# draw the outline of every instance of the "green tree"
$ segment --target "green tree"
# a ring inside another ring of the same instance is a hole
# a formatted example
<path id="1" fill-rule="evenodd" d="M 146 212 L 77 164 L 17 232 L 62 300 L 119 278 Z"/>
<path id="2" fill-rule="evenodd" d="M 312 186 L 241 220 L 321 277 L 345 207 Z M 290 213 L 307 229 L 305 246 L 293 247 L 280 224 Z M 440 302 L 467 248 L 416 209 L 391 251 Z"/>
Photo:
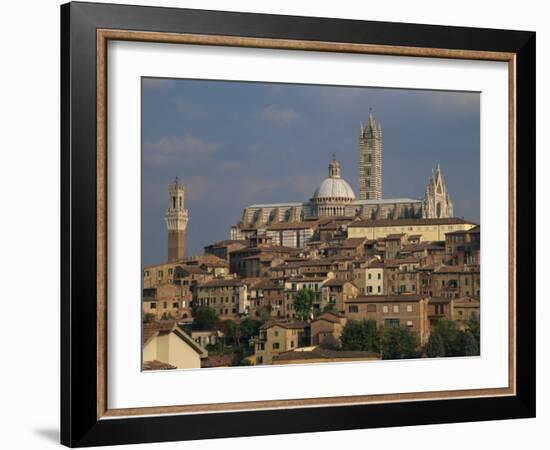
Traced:
<path id="1" fill-rule="evenodd" d="M 307 288 L 303 288 L 296 293 L 294 297 L 293 306 L 297 316 L 303 320 L 307 320 L 309 317 L 312 311 L 315 294 L 312 290 Z"/>
<path id="2" fill-rule="evenodd" d="M 320 347 L 329 350 L 339 350 L 340 348 L 340 342 L 332 335 L 327 335 L 320 343 Z"/>
<path id="3" fill-rule="evenodd" d="M 335 311 L 335 304 L 333 303 L 327 303 L 324 307 L 322 311 L 323 313 L 327 312 L 331 312 Z"/>
<path id="4" fill-rule="evenodd" d="M 342 331 L 340 338 L 342 349 L 352 351 L 366 351 L 379 352 L 379 334 L 376 325 L 376 321 L 372 320 L 367 320 L 359 321 L 349 320 L 346 324 Z"/>
<path id="5" fill-rule="evenodd" d="M 462 332 L 463 354 L 465 356 L 479 356 L 480 352 L 479 345 L 478 341 L 470 330 L 465 330 L 467 331 Z"/>
<path id="6" fill-rule="evenodd" d="M 460 338 L 460 331 L 456 322 L 450 320 L 442 319 L 437 323 L 432 331 L 434 333 L 439 334 L 443 342 L 445 351 L 444 352 L 444 356 L 462 356 L 463 354 L 462 344 Z"/>
<path id="7" fill-rule="evenodd" d="M 229 327 L 229 335 L 233 341 L 233 344 L 237 346 L 239 348 L 241 344 L 240 340 L 242 336 L 242 330 L 239 324 L 235 322 L 231 321 L 231 323 Z"/>
<path id="8" fill-rule="evenodd" d="M 240 324 L 242 336 L 242 338 L 247 340 L 259 334 L 259 329 L 263 322 L 259 321 L 248 318 L 243 320 Z"/>
<path id="9" fill-rule="evenodd" d="M 466 323 L 466 325 L 468 329 L 473 335 L 477 342 L 479 348 L 480 342 L 480 322 L 479 317 L 474 311 L 469 318 Z"/>
<path id="10" fill-rule="evenodd" d="M 435 331 L 430 334 L 426 350 L 428 357 L 445 357 L 445 345 L 441 336 L 438 332 Z"/>
<path id="11" fill-rule="evenodd" d="M 193 324 L 192 326 L 194 330 L 210 330 L 214 328 L 218 320 L 218 317 L 214 309 L 206 306 L 199 307 L 193 308 Z"/>
<path id="12" fill-rule="evenodd" d="M 415 358 L 419 356 L 418 350 L 420 342 L 419 337 L 416 332 L 413 331 L 406 327 L 382 327 L 380 331 L 380 350 L 382 355 L 382 359 L 400 359 Z"/>
<path id="13" fill-rule="evenodd" d="M 151 323 L 155 321 L 156 315 L 153 313 L 145 313 L 143 316 L 143 323 Z"/>

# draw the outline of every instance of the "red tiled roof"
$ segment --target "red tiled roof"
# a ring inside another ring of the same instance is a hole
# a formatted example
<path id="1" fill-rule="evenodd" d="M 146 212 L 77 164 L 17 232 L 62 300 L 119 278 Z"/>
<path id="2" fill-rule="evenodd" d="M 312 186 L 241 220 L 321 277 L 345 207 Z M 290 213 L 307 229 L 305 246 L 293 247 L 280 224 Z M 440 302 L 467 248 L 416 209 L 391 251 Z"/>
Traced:
<path id="1" fill-rule="evenodd" d="M 176 366 L 174 366 L 164 362 L 156 360 L 151 360 L 153 361 L 144 361 L 142 366 L 143 370 L 169 370 L 176 369 Z"/>

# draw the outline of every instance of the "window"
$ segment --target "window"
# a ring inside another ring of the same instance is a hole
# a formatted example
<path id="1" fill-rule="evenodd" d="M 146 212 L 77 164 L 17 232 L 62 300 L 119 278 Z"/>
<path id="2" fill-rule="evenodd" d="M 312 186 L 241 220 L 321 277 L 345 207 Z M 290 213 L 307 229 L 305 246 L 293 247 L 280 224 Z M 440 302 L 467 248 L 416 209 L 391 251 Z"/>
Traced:
<path id="1" fill-rule="evenodd" d="M 158 278 L 162 278 L 163 276 L 163 271 L 160 270 L 157 272 Z"/>
<path id="2" fill-rule="evenodd" d="M 173 308 L 178 308 L 179 306 L 178 302 L 174 302 L 173 304 Z"/>
<path id="3" fill-rule="evenodd" d="M 377 279 L 380 280 L 381 278 L 381 273 L 378 273 L 377 275 Z"/>
<path id="4" fill-rule="evenodd" d="M 368 286 L 367 289 L 367 291 L 368 293 L 372 293 L 372 286 Z"/>
<path id="5" fill-rule="evenodd" d="M 277 337 L 279 336 L 279 333 L 276 329 L 274 332 L 274 336 Z"/>
<path id="6" fill-rule="evenodd" d="M 369 281 L 372 277 L 370 272 L 368 275 L 368 276 Z"/>
<path id="7" fill-rule="evenodd" d="M 384 305 L 386 306 L 383 306 L 383 313 L 388 313 L 388 306 Z"/>
<path id="8" fill-rule="evenodd" d="M 400 326 L 400 321 L 401 320 L 392 318 L 393 319 L 385 319 L 384 322 L 384 326 L 391 328 L 396 328 Z"/>
<path id="9" fill-rule="evenodd" d="M 398 305 L 394 305 L 393 307 L 393 311 L 394 313 L 398 313 L 399 311 L 399 307 Z"/>
<path id="10" fill-rule="evenodd" d="M 144 273 L 145 278 L 146 277 L 149 277 L 149 272 L 147 269 Z"/>
<path id="11" fill-rule="evenodd" d="M 367 305 L 367 312 L 376 312 L 376 305 L 374 304 L 372 304 Z"/>
<path id="12" fill-rule="evenodd" d="M 406 323 L 407 327 L 411 327 L 413 326 L 413 322 L 410 320 L 409 319 Z"/>
<path id="13" fill-rule="evenodd" d="M 173 273 L 173 269 L 171 268 L 169 269 L 168 270 L 168 275 L 172 275 Z"/>
<path id="14" fill-rule="evenodd" d="M 377 292 L 380 293 L 381 293 L 381 286 L 377 286 Z"/>
<path id="15" fill-rule="evenodd" d="M 261 356 L 257 356 L 256 361 L 257 364 L 259 365 L 263 364 L 263 357 Z"/>
<path id="16" fill-rule="evenodd" d="M 156 309 L 156 304 L 155 302 L 151 302 L 150 305 L 150 309 Z"/>
<path id="17" fill-rule="evenodd" d="M 351 313 L 357 313 L 358 311 L 358 305 L 351 305 L 348 307 L 348 311 Z"/>
<path id="18" fill-rule="evenodd" d="M 165 310 L 168 306 L 167 307 L 167 302 L 165 302 L 167 301 L 163 302 L 163 307 Z"/>
<path id="19" fill-rule="evenodd" d="M 276 350 L 280 349 L 280 343 L 276 342 L 275 341 L 272 345 L 272 349 Z"/>
<path id="20" fill-rule="evenodd" d="M 294 346 L 294 341 L 291 341 L 290 343 L 290 347 L 293 348 Z"/>

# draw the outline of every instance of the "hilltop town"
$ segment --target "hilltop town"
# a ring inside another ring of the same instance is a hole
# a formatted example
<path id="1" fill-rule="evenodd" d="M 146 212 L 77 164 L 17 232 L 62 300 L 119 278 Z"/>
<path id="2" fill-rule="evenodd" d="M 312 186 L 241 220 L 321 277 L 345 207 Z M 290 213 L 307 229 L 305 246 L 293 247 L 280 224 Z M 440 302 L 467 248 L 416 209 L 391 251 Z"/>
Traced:
<path id="1" fill-rule="evenodd" d="M 382 130 L 371 115 L 359 134 L 359 200 L 342 176 L 340 164 L 334 155 L 328 166 L 328 177 L 316 188 L 310 200 L 271 204 L 256 204 L 245 207 L 238 222 L 229 231 L 230 239 L 206 245 L 202 255 L 186 256 L 186 229 L 192 213 L 185 208 L 185 186 L 177 179 L 168 187 L 168 207 L 164 218 L 168 229 L 167 262 L 143 267 L 143 368 L 150 370 L 369 360 L 384 359 L 479 355 L 480 269 L 480 225 L 454 215 L 454 209 L 439 165 L 432 171 L 422 199 L 408 198 L 384 199 L 382 195 Z"/>

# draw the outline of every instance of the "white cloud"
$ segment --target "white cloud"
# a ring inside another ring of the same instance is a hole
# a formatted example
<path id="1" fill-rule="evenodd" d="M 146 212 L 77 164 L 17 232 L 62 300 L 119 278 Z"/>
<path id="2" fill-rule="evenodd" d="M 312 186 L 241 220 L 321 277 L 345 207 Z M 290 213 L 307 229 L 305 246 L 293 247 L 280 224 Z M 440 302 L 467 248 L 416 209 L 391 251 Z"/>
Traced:
<path id="1" fill-rule="evenodd" d="M 291 108 L 278 108 L 272 105 L 268 105 L 262 112 L 263 118 L 273 123 L 286 124 L 297 121 L 301 119 L 300 113 L 295 110 Z"/>
<path id="2" fill-rule="evenodd" d="M 206 111 L 199 106 L 190 104 L 184 100 L 180 98 L 175 98 L 173 102 L 177 111 L 181 113 L 192 117 L 199 118 L 203 118 L 207 116 Z"/>
<path id="3" fill-rule="evenodd" d="M 150 163 L 160 165 L 167 163 L 170 164 L 176 159 L 182 158 L 199 157 L 209 156 L 214 154 L 224 145 L 220 142 L 214 141 L 206 141 L 188 134 L 181 137 L 171 136 L 162 138 L 154 142 L 146 142 L 143 147 L 145 159 Z"/>

